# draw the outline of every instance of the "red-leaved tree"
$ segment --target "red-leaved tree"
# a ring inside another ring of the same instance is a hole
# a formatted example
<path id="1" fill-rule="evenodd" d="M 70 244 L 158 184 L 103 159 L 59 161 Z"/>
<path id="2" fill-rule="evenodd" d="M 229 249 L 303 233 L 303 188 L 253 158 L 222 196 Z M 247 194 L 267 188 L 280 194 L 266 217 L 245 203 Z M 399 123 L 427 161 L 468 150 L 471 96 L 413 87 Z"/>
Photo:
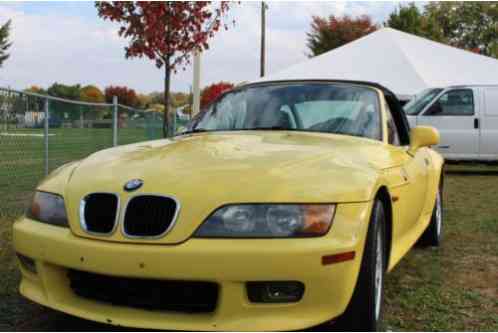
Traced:
<path id="1" fill-rule="evenodd" d="M 205 108 L 207 106 L 223 93 L 229 90 L 233 89 L 234 85 L 231 83 L 222 81 L 222 82 L 215 83 L 205 87 L 202 91 L 201 95 L 200 104 L 201 108 Z"/>
<path id="2" fill-rule="evenodd" d="M 113 96 L 117 96 L 119 103 L 125 105 L 132 107 L 136 107 L 139 103 L 139 101 L 136 92 L 132 89 L 122 86 L 109 86 L 105 88 L 104 94 L 106 102 L 111 103 L 113 102 Z"/>
<path id="3" fill-rule="evenodd" d="M 311 25 L 311 32 L 307 33 L 307 45 L 311 52 L 310 56 L 316 56 L 353 41 L 375 31 L 379 28 L 376 24 L 374 24 L 369 16 L 365 15 L 354 18 L 347 15 L 340 17 L 332 15 L 327 18 L 324 18 L 316 16 L 313 17 Z"/>
<path id="4" fill-rule="evenodd" d="M 126 2 L 115 1 L 111 2 L 96 2 L 95 5 L 101 18 L 120 23 L 119 35 L 129 40 L 129 45 L 125 48 L 126 58 L 141 57 L 146 57 L 154 61 L 158 68 L 164 67 L 165 78 L 164 83 L 164 97 L 165 112 L 163 128 L 165 137 L 169 133 L 168 119 L 168 110 L 171 73 L 180 66 L 189 63 L 191 52 L 196 51 L 202 51 L 208 48 L 208 39 L 214 35 L 223 25 L 226 30 L 228 26 L 221 22 L 229 8 L 229 3 L 225 1 L 213 3 L 208 1 L 200 2 L 195 1 L 141 2 Z"/>

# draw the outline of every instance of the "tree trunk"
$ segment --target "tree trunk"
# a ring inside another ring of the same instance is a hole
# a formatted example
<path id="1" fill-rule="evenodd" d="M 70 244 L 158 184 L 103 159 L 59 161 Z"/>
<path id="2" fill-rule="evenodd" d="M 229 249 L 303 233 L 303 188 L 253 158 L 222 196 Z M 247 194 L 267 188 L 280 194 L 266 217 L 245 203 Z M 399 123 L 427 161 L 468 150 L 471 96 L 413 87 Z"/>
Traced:
<path id="1" fill-rule="evenodd" d="M 168 137 L 170 128 L 168 116 L 169 116 L 168 108 L 169 104 L 170 88 L 170 76 L 171 72 L 170 65 L 170 55 L 166 56 L 165 67 L 164 93 L 164 104 L 163 131 L 163 135 L 164 137 Z"/>

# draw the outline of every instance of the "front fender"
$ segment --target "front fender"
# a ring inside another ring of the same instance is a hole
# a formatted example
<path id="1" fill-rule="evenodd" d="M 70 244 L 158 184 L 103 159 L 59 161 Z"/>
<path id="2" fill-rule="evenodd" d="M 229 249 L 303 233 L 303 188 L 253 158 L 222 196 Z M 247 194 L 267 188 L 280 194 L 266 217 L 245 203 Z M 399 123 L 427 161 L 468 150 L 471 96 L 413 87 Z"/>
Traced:
<path id="1" fill-rule="evenodd" d="M 435 199 L 439 188 L 443 186 L 444 176 L 444 158 L 438 153 L 432 149 L 428 149 L 428 154 L 431 161 L 431 164 L 428 170 L 428 180 L 427 197 L 425 211 L 432 211 L 435 204 Z"/>
<path id="2" fill-rule="evenodd" d="M 78 160 L 76 161 L 70 162 L 63 165 L 53 171 L 38 184 L 37 190 L 46 192 L 55 193 L 59 194 L 64 195 L 66 186 L 68 182 L 71 178 L 74 172 L 80 163 L 82 161 Z"/>

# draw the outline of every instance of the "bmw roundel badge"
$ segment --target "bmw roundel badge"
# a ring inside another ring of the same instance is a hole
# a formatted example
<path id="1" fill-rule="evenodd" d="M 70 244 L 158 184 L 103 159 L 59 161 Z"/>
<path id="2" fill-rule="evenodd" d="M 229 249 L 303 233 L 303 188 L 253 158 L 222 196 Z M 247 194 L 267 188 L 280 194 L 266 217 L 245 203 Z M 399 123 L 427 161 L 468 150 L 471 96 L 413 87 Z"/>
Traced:
<path id="1" fill-rule="evenodd" d="M 143 184 L 143 180 L 139 179 L 133 179 L 129 181 L 124 185 L 124 190 L 128 192 L 134 191 L 140 188 Z"/>

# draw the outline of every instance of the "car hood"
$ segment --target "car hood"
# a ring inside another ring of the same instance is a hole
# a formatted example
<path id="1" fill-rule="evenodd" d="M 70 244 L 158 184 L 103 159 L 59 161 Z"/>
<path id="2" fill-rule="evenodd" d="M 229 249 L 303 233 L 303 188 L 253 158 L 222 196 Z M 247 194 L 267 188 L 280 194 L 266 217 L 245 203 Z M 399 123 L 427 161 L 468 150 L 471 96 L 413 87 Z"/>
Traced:
<path id="1" fill-rule="evenodd" d="M 186 239 L 213 210 L 227 203 L 284 202 L 308 203 L 313 202 L 356 202 L 370 200 L 371 192 L 377 181 L 379 170 L 388 166 L 389 152 L 381 142 L 348 136 L 298 132 L 240 131 L 232 132 L 202 133 L 124 146 L 98 152 L 83 160 L 73 171 L 65 187 L 64 193 L 70 221 L 78 221 L 78 209 L 81 198 L 91 192 L 109 192 L 118 193 L 124 203 L 132 194 L 151 193 L 175 197 L 181 205 L 177 225 L 163 242 L 178 242 Z M 130 193 L 123 191 L 124 184 L 133 179 L 141 179 L 145 183 L 137 191 Z M 72 223 L 73 230 L 84 235 L 77 223 Z"/>

